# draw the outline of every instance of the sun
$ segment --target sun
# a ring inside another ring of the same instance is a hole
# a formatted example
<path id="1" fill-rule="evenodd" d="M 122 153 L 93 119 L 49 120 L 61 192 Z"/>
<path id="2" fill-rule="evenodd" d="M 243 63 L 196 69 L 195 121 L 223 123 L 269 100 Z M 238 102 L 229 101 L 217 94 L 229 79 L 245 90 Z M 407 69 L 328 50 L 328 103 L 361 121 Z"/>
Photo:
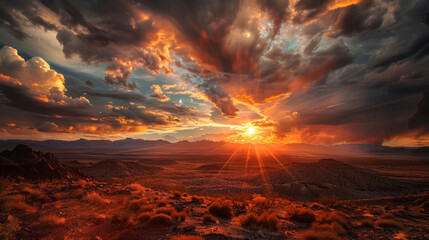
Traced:
<path id="1" fill-rule="evenodd" d="M 255 129 L 252 125 L 251 127 L 247 128 L 246 133 L 247 131 L 247 135 L 251 136 L 255 134 Z"/>

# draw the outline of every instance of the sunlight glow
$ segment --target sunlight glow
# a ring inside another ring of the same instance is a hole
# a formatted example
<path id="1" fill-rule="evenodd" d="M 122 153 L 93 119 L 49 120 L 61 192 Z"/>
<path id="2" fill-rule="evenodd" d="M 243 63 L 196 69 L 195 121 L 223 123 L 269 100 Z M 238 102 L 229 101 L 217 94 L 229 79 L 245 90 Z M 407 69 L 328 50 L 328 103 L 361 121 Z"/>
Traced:
<path id="1" fill-rule="evenodd" d="M 251 136 L 255 134 L 255 129 L 252 125 L 251 127 L 247 128 L 247 133 L 246 131 L 247 135 Z"/>

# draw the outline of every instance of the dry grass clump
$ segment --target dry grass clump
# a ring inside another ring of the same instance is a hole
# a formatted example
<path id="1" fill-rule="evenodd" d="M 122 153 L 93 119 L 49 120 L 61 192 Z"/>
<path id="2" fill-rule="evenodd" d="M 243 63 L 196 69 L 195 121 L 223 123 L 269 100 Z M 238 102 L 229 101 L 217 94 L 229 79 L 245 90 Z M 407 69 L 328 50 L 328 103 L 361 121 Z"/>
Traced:
<path id="1" fill-rule="evenodd" d="M 240 216 L 239 221 L 242 226 L 249 229 L 256 230 L 263 230 L 275 232 L 279 231 L 280 227 L 280 222 L 278 218 L 274 214 L 264 213 L 263 214 L 258 216 L 254 213 L 248 213 L 248 214 Z"/>
<path id="2" fill-rule="evenodd" d="M 159 227 L 168 227 L 172 225 L 172 217 L 168 215 L 160 213 L 161 214 L 156 214 L 150 217 L 149 221 L 147 223 L 148 226 Z"/>
<path id="3" fill-rule="evenodd" d="M 64 224 L 66 223 L 66 219 L 61 217 L 59 217 L 55 215 L 44 215 L 39 218 L 39 223 L 44 226 L 47 227 L 59 226 Z"/>
<path id="4" fill-rule="evenodd" d="M 218 222 L 217 218 L 210 214 L 206 213 L 203 216 L 203 224 L 214 223 L 218 223 Z"/>
<path id="5" fill-rule="evenodd" d="M 192 196 L 191 201 L 191 203 L 202 204 L 204 204 L 205 200 L 204 197 Z"/>
<path id="6" fill-rule="evenodd" d="M 307 223 L 311 223 L 315 220 L 315 216 L 313 211 L 309 209 L 300 208 L 296 208 L 290 217 L 290 221 L 291 220 L 298 222 Z"/>
<path id="7" fill-rule="evenodd" d="M 337 223 L 347 232 L 351 230 L 351 225 L 347 215 L 343 213 L 338 211 L 333 211 L 335 212 L 328 213 L 324 213 L 318 216 L 317 221 L 318 224 L 324 224 Z"/>
<path id="8" fill-rule="evenodd" d="M 165 214 L 171 216 L 173 216 L 176 212 L 176 210 L 172 207 L 161 207 L 155 210 L 155 214 L 161 214 L 159 213 Z"/>
<path id="9" fill-rule="evenodd" d="M 254 212 L 260 215 L 269 209 L 273 208 L 275 204 L 275 202 L 273 199 L 264 197 L 256 197 L 252 199 L 252 212 Z"/>
<path id="10" fill-rule="evenodd" d="M 169 239 L 172 240 L 204 240 L 204 238 L 200 236 L 183 235 L 182 235 L 180 236 L 174 236 L 171 238 Z"/>
<path id="11" fill-rule="evenodd" d="M 187 213 L 188 212 L 184 211 L 177 212 L 174 208 L 170 207 L 162 207 L 155 210 L 155 214 L 164 214 L 173 217 L 175 220 L 180 221 L 185 221 L 187 217 Z"/>
<path id="12" fill-rule="evenodd" d="M 316 240 L 323 239 L 332 240 L 343 239 L 347 239 L 347 235 L 351 228 L 350 222 L 345 214 L 337 211 L 336 212 L 324 213 L 318 216 L 316 220 L 313 224 L 310 230 L 306 231 L 302 234 L 301 238 L 307 240 Z"/>
<path id="13" fill-rule="evenodd" d="M 146 191 L 146 188 L 141 185 L 137 183 L 133 183 L 126 186 L 127 191 L 128 190 L 133 191 L 142 192 Z"/>
<path id="14" fill-rule="evenodd" d="M 231 205 L 232 205 L 231 201 L 218 199 L 210 205 L 209 209 L 209 213 L 218 218 L 229 219 L 231 219 L 233 215 L 232 209 Z"/>
<path id="15" fill-rule="evenodd" d="M 103 206 L 108 205 L 110 204 L 110 200 L 106 199 L 105 199 L 96 192 L 92 192 L 90 193 L 89 193 L 83 197 L 83 200 L 90 203 L 91 204 L 95 205 L 99 205 Z"/>
<path id="16" fill-rule="evenodd" d="M 22 201 L 8 201 L 10 202 L 6 202 L 3 204 L 3 208 L 6 210 L 23 211 L 21 212 L 33 213 L 37 211 L 38 210 L 34 207 Z"/>
<path id="17" fill-rule="evenodd" d="M 138 199 L 130 200 L 128 203 L 128 208 L 133 211 L 136 212 L 140 212 L 143 207 L 148 203 L 146 199 L 144 198 L 140 198 L 142 199 Z"/>
<path id="18" fill-rule="evenodd" d="M 375 223 L 378 227 L 391 229 L 395 229 L 399 230 L 403 228 L 402 224 L 394 220 L 390 219 L 380 219 L 375 222 Z"/>

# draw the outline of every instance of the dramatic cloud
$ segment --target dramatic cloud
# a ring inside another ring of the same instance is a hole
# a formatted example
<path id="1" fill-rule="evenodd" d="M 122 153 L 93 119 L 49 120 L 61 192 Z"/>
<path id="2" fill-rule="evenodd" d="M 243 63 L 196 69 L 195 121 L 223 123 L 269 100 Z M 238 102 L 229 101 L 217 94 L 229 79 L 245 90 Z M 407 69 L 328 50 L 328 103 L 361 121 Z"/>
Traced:
<path id="1" fill-rule="evenodd" d="M 153 98 L 158 100 L 162 102 L 165 102 L 169 100 L 169 96 L 168 98 L 163 92 L 160 86 L 155 84 L 151 86 L 151 88 L 153 91 L 153 92 L 150 96 Z"/>
<path id="2" fill-rule="evenodd" d="M 428 78 L 429 30 L 427 24 L 428 1 L 382 0 L 301 0 L 197 1 L 176 0 L 144 1 L 7 1 L 0 11 L 0 26 L 19 41 L 30 41 L 37 32 L 47 31 L 55 36 L 61 56 L 96 67 L 105 73 L 89 79 L 77 75 L 78 80 L 67 80 L 48 65 L 43 59 L 35 57 L 25 61 L 11 48 L 6 47 L 1 50 L 0 62 L 2 101 L 5 106 L 44 116 L 68 116 L 69 120 L 38 119 L 34 129 L 44 132 L 71 132 L 78 128 L 85 132 L 102 132 L 103 124 L 108 125 L 107 132 L 134 131 L 167 126 L 182 127 L 187 123 L 221 124 L 234 129 L 233 125 L 256 124 L 272 141 L 327 143 L 361 142 L 381 143 L 406 136 L 420 136 L 426 134 L 424 122 L 425 97 L 421 100 L 416 114 L 415 107 L 422 93 L 429 89 Z M 78 124 L 70 124 L 72 117 L 81 119 Z M 9 129 L 19 127 L 7 125 L 10 121 L 2 121 Z"/>

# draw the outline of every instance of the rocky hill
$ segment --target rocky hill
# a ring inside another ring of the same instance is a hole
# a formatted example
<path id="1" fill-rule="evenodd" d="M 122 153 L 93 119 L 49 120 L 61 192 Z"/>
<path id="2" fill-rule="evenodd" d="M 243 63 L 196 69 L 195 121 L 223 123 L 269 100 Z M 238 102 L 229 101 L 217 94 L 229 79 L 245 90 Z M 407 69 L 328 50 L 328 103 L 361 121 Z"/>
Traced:
<path id="1" fill-rule="evenodd" d="M 52 153 L 44 153 L 39 151 L 35 151 L 26 145 L 18 144 L 12 151 L 6 150 L 0 153 L 0 176 L 30 180 L 41 180 L 64 179 L 77 179 L 82 178 L 85 176 L 76 169 L 64 166 Z"/>

